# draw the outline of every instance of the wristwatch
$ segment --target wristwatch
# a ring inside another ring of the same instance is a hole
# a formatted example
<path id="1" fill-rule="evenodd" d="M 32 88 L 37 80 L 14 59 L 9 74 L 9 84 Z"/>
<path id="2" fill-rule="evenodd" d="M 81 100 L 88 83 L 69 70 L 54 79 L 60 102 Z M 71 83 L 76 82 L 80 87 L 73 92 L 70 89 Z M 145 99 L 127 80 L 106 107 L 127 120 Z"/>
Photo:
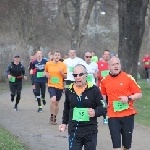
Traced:
<path id="1" fill-rule="evenodd" d="M 131 96 L 126 96 L 128 97 L 128 101 L 131 101 L 132 100 Z"/>

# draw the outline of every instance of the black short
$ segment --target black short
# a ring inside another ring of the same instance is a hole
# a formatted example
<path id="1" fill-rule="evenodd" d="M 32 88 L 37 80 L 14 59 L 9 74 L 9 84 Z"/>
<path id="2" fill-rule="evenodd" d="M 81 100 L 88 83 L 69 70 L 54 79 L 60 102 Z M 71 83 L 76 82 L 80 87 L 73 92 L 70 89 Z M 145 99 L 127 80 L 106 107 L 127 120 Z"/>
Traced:
<path id="1" fill-rule="evenodd" d="M 83 144 L 84 146 L 84 150 L 96 150 L 97 142 L 97 133 L 92 133 L 94 134 L 89 134 L 82 136 L 78 136 L 77 134 L 74 138 L 74 133 L 73 135 L 69 135 L 69 150 L 82 150 Z"/>
<path id="2" fill-rule="evenodd" d="M 54 96 L 56 96 L 56 101 L 59 101 L 61 98 L 63 90 L 61 89 L 60 89 L 53 87 L 48 87 L 48 91 L 50 95 L 50 98 Z"/>
<path id="3" fill-rule="evenodd" d="M 113 145 L 113 148 L 121 148 L 121 134 L 122 136 L 122 145 L 127 149 L 131 148 L 132 138 L 132 134 L 134 126 L 134 115 L 130 115 L 130 116 L 121 117 L 117 117 L 109 118 L 108 120 L 108 124 L 109 128 L 112 141 Z"/>

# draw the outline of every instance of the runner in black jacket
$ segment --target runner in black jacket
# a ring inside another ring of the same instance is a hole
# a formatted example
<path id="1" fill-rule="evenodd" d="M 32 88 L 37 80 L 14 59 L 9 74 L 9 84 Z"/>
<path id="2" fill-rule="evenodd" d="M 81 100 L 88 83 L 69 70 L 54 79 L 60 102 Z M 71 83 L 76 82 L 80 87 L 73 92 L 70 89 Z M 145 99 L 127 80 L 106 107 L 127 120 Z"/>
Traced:
<path id="1" fill-rule="evenodd" d="M 13 103 L 15 95 L 17 95 L 16 98 L 16 103 L 14 107 L 14 110 L 17 111 L 18 111 L 18 110 L 17 106 L 21 97 L 22 83 L 22 78 L 23 76 L 24 80 L 27 80 L 27 76 L 26 75 L 24 66 L 20 63 L 20 56 L 18 55 L 14 55 L 14 61 L 9 64 L 5 71 L 6 78 L 7 76 L 9 80 L 9 86 L 11 94 L 11 100 Z"/>
<path id="2" fill-rule="evenodd" d="M 62 133 L 66 128 L 68 123 L 69 143 L 69 149 L 72 150 L 82 150 L 83 144 L 85 150 L 96 150 L 97 140 L 97 131 L 98 133 L 97 126 L 97 117 L 98 117 L 102 116 L 105 111 L 105 110 L 102 103 L 103 98 L 100 92 L 99 88 L 91 83 L 86 83 L 86 78 L 87 74 L 86 69 L 84 66 L 79 64 L 74 69 L 74 73 L 73 75 L 75 79 L 75 83 L 72 83 L 65 92 L 65 96 L 66 98 L 64 104 L 63 119 L 62 123 L 59 127 L 59 129 Z"/>

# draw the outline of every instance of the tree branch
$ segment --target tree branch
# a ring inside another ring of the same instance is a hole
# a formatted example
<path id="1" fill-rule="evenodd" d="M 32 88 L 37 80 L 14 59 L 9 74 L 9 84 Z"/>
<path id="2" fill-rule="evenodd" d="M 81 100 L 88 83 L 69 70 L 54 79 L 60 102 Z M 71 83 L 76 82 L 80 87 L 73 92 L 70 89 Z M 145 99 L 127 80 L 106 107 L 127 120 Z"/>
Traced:
<path id="1" fill-rule="evenodd" d="M 62 10 L 64 17 L 65 21 L 66 19 L 67 26 L 69 30 L 72 30 L 72 26 L 73 26 L 70 20 L 70 17 L 68 12 L 67 5 L 68 0 L 62 0 L 61 2 Z"/>
<path id="2" fill-rule="evenodd" d="M 86 27 L 90 18 L 90 15 L 92 11 L 93 7 L 95 3 L 95 0 L 89 0 L 88 6 L 87 7 L 86 12 L 83 23 L 81 27 L 81 30 L 79 36 L 80 34 L 79 39 L 79 46 L 80 44 L 81 46 L 81 42 L 84 40 L 80 40 L 81 39 L 83 39 L 83 34 L 82 36 L 83 31 Z"/>

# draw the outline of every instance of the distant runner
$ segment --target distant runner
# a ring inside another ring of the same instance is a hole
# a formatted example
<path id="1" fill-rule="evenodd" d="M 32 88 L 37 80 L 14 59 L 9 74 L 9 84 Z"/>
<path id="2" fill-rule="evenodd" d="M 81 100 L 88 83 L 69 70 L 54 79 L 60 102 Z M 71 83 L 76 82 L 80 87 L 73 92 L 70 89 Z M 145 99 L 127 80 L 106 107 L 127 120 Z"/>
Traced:
<path id="1" fill-rule="evenodd" d="M 103 51 L 102 60 L 101 59 L 98 63 L 98 68 L 99 72 L 98 70 L 98 76 L 97 74 L 98 78 L 98 86 L 100 86 L 101 80 L 104 78 L 102 77 L 106 77 L 109 73 L 108 61 L 110 60 L 110 51 L 109 50 L 105 50 Z M 103 117 L 103 124 L 108 124 L 108 119 L 107 114 L 104 114 Z M 107 95 L 106 97 L 106 102 L 107 100 Z"/>
<path id="2" fill-rule="evenodd" d="M 21 64 L 20 60 L 20 56 L 17 54 L 15 54 L 14 57 L 14 61 L 9 64 L 5 72 L 5 75 L 8 77 L 9 81 L 9 86 L 11 94 L 11 101 L 13 102 L 16 95 L 16 102 L 14 108 L 15 111 L 18 111 L 18 105 L 21 97 L 22 83 L 22 78 L 24 78 L 24 80 L 27 80 L 27 76 L 26 75 L 24 66 Z"/>
<path id="3" fill-rule="evenodd" d="M 37 53 L 37 58 L 32 64 L 31 71 L 30 69 L 30 74 L 33 74 L 34 69 L 36 69 L 35 78 L 35 82 L 36 96 L 38 104 L 39 107 L 37 112 L 42 112 L 42 108 L 41 101 L 42 100 L 44 106 L 46 103 L 45 98 L 45 94 L 46 86 L 47 78 L 46 78 L 44 70 L 46 62 L 47 62 L 46 60 L 42 58 L 42 51 L 38 50 Z"/>
<path id="4" fill-rule="evenodd" d="M 50 119 L 50 123 L 54 125 L 56 125 L 57 124 L 56 119 L 57 113 L 58 115 L 59 107 L 59 102 L 61 98 L 64 86 L 63 79 L 67 77 L 67 69 L 65 64 L 59 60 L 60 58 L 60 53 L 59 51 L 55 51 L 53 57 L 53 61 L 50 61 L 46 63 L 45 70 L 48 80 L 48 91 L 50 95 L 51 100 L 50 105 L 50 112 L 51 114 Z"/>
<path id="5" fill-rule="evenodd" d="M 88 74 L 86 80 L 87 78 L 87 82 L 93 83 L 95 86 L 96 84 L 97 75 L 98 67 L 97 63 L 91 62 L 92 55 L 91 52 L 86 52 L 84 57 L 85 61 L 86 62 L 88 66 L 87 71 Z"/>

